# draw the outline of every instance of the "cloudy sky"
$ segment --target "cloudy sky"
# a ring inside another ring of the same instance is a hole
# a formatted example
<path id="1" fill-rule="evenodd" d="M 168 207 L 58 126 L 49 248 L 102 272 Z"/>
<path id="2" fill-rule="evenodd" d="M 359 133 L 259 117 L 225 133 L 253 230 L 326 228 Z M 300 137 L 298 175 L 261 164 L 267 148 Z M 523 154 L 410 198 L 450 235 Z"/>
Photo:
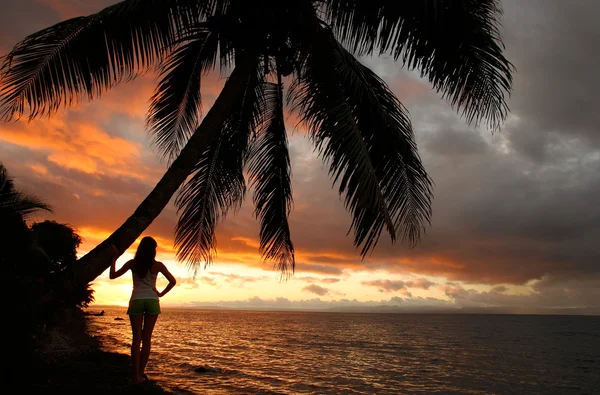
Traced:
<path id="1" fill-rule="evenodd" d="M 516 68 L 509 118 L 500 133 L 467 126 L 426 82 L 389 59 L 369 58 L 363 61 L 383 77 L 410 112 L 424 164 L 436 183 L 432 225 L 418 247 L 392 245 L 384 235 L 374 253 L 363 261 L 346 234 L 351 222 L 323 167 L 298 127 L 290 140 L 293 167 L 294 209 L 291 219 L 292 236 L 297 252 L 297 270 L 294 278 L 283 282 L 269 264 L 263 263 L 257 250 L 258 225 L 252 214 L 251 198 L 236 216 L 230 216 L 218 227 L 218 255 L 214 264 L 195 275 L 173 259 L 172 241 L 177 212 L 170 205 L 146 232 L 159 240 L 161 258 L 179 279 L 179 284 L 163 301 L 163 305 L 301 308 L 377 305 L 459 307 L 501 307 L 514 311 L 554 308 L 600 308 L 600 100 L 597 95 L 600 90 L 600 32 L 595 24 L 600 7 L 594 0 L 504 0 L 503 32 L 507 55 Z M 84 239 L 80 253 L 85 253 L 117 228 L 137 206 L 164 172 L 166 165 L 151 149 L 144 127 L 145 111 L 155 83 L 154 76 L 146 76 L 103 95 L 100 100 L 63 111 L 48 119 L 0 124 L 0 159 L 17 179 L 18 186 L 44 197 L 56 210 L 49 218 L 75 226 Z M 70 17 L 92 13 L 111 3 L 107 0 L 1 0 L 5 6 L 0 16 L 0 53 L 5 55 L 17 41 L 37 30 Z M 126 304 L 131 289 L 129 277 L 109 282 L 106 272 L 94 282 L 97 304 Z M 203 82 L 204 105 L 209 107 L 223 83 L 223 75 L 214 74 Z M 131 258 L 132 249 L 119 260 L 120 264 Z"/>

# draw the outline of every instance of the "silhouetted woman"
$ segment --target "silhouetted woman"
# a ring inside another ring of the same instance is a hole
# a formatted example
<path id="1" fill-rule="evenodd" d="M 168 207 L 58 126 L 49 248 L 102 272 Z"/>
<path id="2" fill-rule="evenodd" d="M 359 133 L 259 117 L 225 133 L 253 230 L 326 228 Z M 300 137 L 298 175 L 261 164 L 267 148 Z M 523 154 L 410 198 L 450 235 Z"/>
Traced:
<path id="1" fill-rule="evenodd" d="M 139 245 L 134 258 L 123 265 L 119 270 L 115 271 L 115 264 L 119 253 L 113 248 L 114 258 L 111 263 L 109 275 L 110 279 L 116 279 L 131 269 L 133 280 L 133 289 L 127 313 L 130 318 L 132 333 L 131 358 L 132 364 L 132 382 L 136 383 L 146 380 L 145 369 L 149 359 L 152 333 L 160 311 L 159 298 L 168 293 L 176 285 L 176 280 L 163 263 L 155 261 L 157 243 L 152 237 L 144 237 Z M 157 273 L 162 273 L 167 279 L 169 283 L 161 293 L 156 288 Z"/>

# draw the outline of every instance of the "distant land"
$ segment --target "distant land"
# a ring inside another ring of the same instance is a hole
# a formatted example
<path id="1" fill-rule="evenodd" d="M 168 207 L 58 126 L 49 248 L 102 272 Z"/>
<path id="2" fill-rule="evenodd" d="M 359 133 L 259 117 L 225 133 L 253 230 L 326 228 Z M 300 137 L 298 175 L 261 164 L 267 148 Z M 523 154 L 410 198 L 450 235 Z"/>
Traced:
<path id="1" fill-rule="evenodd" d="M 355 313 L 392 314 L 471 314 L 488 315 L 492 314 L 501 315 L 557 315 L 600 316 L 600 308 L 588 307 L 590 308 L 524 308 L 490 307 L 466 307 L 458 308 L 431 306 L 408 307 L 380 305 L 381 306 L 350 306 L 319 309 L 315 308 L 295 308 L 248 306 L 244 306 L 234 307 L 215 304 L 198 305 L 164 304 L 165 309 L 166 308 L 208 310 L 232 310 L 255 311 L 308 312 Z M 119 307 L 117 306 L 95 305 L 87 309 L 91 311 L 100 309 L 103 307 Z"/>
<path id="2" fill-rule="evenodd" d="M 328 311 L 343 312 L 378 313 L 415 314 L 508 314 L 512 315 L 516 314 L 527 315 L 600 315 L 600 308 L 565 308 L 557 309 L 549 308 L 517 308 L 495 307 L 465 307 L 461 308 L 419 307 L 411 307 L 389 306 L 382 305 L 382 306 L 365 307 L 361 306 L 339 307 L 328 309 Z"/>

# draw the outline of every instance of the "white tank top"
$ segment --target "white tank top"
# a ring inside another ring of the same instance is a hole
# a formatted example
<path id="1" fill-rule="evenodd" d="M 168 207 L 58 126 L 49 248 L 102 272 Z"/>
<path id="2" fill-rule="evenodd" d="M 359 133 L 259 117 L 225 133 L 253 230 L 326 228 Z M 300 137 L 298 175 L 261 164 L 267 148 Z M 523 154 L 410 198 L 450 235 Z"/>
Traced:
<path id="1" fill-rule="evenodd" d="M 153 274 L 149 270 L 145 277 L 139 277 L 136 273 L 132 271 L 133 283 L 133 289 L 132 294 L 130 300 L 143 299 L 159 299 L 158 296 L 154 290 L 156 287 L 157 274 Z"/>

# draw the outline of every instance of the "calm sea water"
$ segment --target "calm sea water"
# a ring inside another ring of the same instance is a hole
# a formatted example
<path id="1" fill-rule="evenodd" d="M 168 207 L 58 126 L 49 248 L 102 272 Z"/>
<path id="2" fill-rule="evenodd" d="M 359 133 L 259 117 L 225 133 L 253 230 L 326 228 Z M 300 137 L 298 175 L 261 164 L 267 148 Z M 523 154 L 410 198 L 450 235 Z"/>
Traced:
<path id="1" fill-rule="evenodd" d="M 359 314 L 334 313 L 270 312 L 204 310 L 179 310 L 164 308 L 154 333 L 152 354 L 147 373 L 162 386 L 179 392 L 210 395 L 223 394 L 600 394 L 600 317 L 548 316 Z M 90 334 L 100 336 L 106 350 L 127 353 L 131 338 L 128 319 L 123 308 L 108 308 L 105 316 L 89 317 Z M 200 365 L 208 369 L 203 373 L 193 372 Z"/>

